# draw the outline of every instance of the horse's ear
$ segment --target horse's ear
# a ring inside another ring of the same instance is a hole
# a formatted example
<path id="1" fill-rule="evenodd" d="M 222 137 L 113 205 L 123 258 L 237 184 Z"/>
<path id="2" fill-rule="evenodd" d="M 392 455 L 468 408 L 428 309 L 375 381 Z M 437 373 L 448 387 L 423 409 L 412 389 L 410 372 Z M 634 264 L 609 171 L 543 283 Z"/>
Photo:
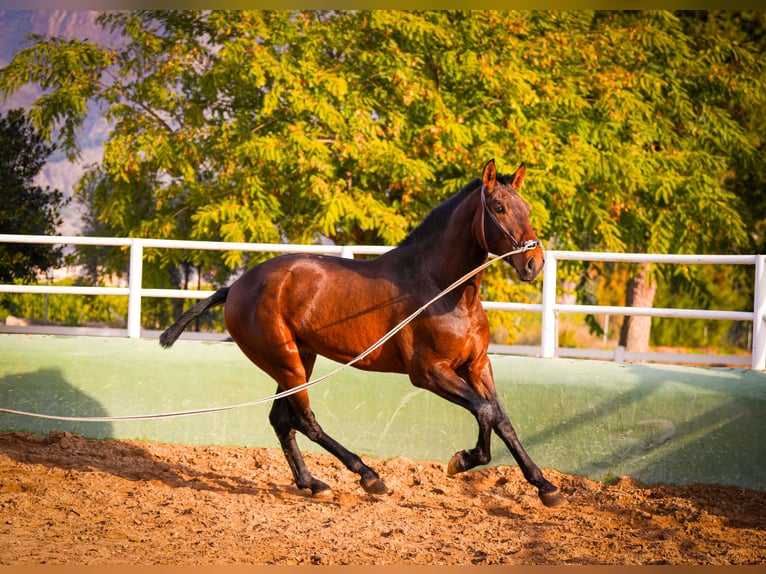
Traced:
<path id="1" fill-rule="evenodd" d="M 487 192 L 491 191 L 495 185 L 497 176 L 497 173 L 494 158 L 488 161 L 485 165 L 482 178 L 484 187 Z"/>
<path id="2" fill-rule="evenodd" d="M 524 163 L 522 162 L 518 169 L 516 171 L 513 176 L 512 185 L 515 190 L 519 191 L 523 184 L 526 174 L 526 168 Z"/>

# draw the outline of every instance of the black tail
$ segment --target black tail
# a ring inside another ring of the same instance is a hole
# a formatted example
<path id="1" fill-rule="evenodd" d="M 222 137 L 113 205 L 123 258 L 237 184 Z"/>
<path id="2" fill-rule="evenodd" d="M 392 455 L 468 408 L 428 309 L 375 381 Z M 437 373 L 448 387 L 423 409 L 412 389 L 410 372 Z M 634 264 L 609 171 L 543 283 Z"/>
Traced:
<path id="1" fill-rule="evenodd" d="M 199 302 L 182 314 L 180 318 L 163 332 L 159 339 L 161 346 L 165 348 L 171 347 L 191 321 L 209 309 L 224 303 L 228 295 L 229 287 L 225 287 L 218 290 L 211 296 Z"/>

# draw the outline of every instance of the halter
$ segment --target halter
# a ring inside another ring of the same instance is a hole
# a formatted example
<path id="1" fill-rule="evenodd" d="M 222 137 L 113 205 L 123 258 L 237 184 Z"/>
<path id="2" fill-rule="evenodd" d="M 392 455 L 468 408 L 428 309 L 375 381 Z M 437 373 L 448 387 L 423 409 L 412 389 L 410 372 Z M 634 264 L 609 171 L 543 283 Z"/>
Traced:
<path id="1" fill-rule="evenodd" d="M 527 251 L 536 248 L 542 248 L 542 242 L 539 240 L 527 240 L 521 246 L 517 241 L 501 224 L 489 207 L 486 202 L 485 186 L 482 184 L 480 192 L 482 209 L 477 211 L 478 222 L 477 222 L 480 230 L 479 241 L 480 246 L 489 253 L 490 251 L 486 241 L 484 230 L 484 213 L 486 212 L 490 219 L 500 231 L 506 239 L 510 241 L 513 248 L 517 250 Z"/>

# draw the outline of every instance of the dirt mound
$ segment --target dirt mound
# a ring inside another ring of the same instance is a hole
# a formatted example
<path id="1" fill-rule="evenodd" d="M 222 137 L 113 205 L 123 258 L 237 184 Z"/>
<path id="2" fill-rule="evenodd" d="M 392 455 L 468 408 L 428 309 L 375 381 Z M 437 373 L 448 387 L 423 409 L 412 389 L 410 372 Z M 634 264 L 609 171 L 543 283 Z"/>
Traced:
<path id="1" fill-rule="evenodd" d="M 0 564 L 210 564 L 223 563 L 296 564 L 763 564 L 766 560 L 766 492 L 716 485 L 642 486 L 627 478 L 608 485 L 550 470 L 546 474 L 570 500 L 568 506 L 546 509 L 516 467 L 488 467 L 449 478 L 442 463 L 413 461 L 403 458 L 370 462 L 392 491 L 380 497 L 365 495 L 354 476 L 329 455 L 305 454 L 314 474 L 334 488 L 334 499 L 314 500 L 295 488 L 281 451 L 275 449 L 172 445 L 134 441 L 90 440 L 56 430 L 44 437 L 20 433 L 0 433 Z"/>

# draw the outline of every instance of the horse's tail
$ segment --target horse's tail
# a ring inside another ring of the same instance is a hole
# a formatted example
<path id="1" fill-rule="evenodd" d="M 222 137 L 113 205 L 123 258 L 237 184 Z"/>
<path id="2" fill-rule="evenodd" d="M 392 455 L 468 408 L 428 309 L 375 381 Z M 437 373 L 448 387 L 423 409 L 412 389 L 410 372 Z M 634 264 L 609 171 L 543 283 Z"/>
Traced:
<path id="1" fill-rule="evenodd" d="M 209 309 L 216 306 L 223 304 L 226 300 L 229 291 L 229 287 L 225 287 L 218 290 L 211 296 L 199 302 L 182 314 L 180 318 L 163 332 L 160 336 L 159 340 L 162 347 L 167 348 L 171 347 L 192 320 L 199 316 Z"/>

